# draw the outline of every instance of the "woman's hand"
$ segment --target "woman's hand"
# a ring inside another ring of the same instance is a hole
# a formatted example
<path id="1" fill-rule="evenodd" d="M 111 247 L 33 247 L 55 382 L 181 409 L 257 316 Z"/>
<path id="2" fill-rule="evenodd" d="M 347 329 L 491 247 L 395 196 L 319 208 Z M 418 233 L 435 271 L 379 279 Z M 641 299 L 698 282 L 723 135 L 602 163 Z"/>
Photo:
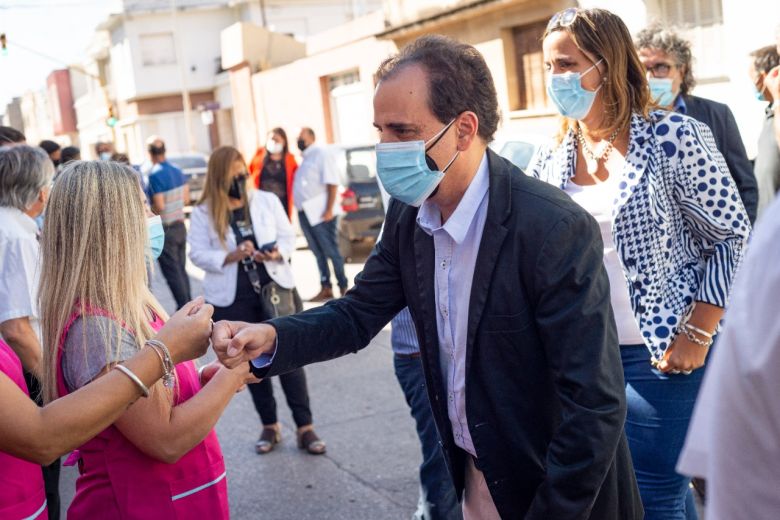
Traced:
<path id="1" fill-rule="evenodd" d="M 253 253 L 253 258 L 256 262 L 273 261 L 278 261 L 282 260 L 281 254 L 278 250 L 278 247 L 274 246 L 272 250 L 265 252 L 258 250 Z"/>
<path id="2" fill-rule="evenodd" d="M 177 363 L 198 358 L 205 354 L 208 349 L 212 328 L 211 318 L 214 310 L 212 306 L 205 303 L 204 297 L 199 297 L 184 305 L 180 310 L 173 314 L 155 337 L 167 346 L 170 352 L 173 363 Z"/>
<path id="3" fill-rule="evenodd" d="M 672 344 L 667 350 L 664 357 L 658 365 L 658 369 L 662 372 L 667 373 L 671 373 L 675 371 L 684 372 L 689 372 L 699 368 L 704 365 L 709 348 L 691 342 L 685 335 L 681 333 L 677 337 Z"/>
<path id="4" fill-rule="evenodd" d="M 223 265 L 241 261 L 252 256 L 255 252 L 254 243 L 250 240 L 246 240 L 237 246 L 238 247 L 227 255 L 225 258 Z"/>
<path id="5" fill-rule="evenodd" d="M 201 367 L 198 372 L 199 374 L 199 379 L 201 386 L 205 386 L 214 376 L 218 372 L 222 366 L 219 362 L 215 361 Z"/>

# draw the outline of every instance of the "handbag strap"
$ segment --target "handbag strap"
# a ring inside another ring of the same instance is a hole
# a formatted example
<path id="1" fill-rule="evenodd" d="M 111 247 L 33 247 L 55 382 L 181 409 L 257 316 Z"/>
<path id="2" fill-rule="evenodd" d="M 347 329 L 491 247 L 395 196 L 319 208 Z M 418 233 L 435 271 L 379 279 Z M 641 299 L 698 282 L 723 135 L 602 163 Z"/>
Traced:
<path id="1" fill-rule="evenodd" d="M 262 290 L 262 286 L 257 264 L 252 257 L 241 259 L 240 264 L 245 272 L 246 272 L 255 293 L 260 295 Z M 237 244 L 244 238 L 239 227 L 233 216 L 232 212 L 231 214 L 230 225 L 235 235 Z M 248 209 L 245 209 L 248 225 L 252 227 L 251 218 Z"/>

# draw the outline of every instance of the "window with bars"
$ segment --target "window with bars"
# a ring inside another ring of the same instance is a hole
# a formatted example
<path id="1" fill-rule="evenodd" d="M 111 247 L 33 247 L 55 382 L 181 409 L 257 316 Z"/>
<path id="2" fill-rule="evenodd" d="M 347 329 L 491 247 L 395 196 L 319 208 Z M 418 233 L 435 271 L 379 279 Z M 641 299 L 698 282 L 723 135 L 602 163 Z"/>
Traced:
<path id="1" fill-rule="evenodd" d="M 545 109 L 548 105 L 548 99 L 545 86 L 545 73 L 542 48 L 542 38 L 548 21 L 542 21 L 517 27 L 512 30 L 512 35 L 515 54 L 518 94 L 514 109 L 522 110 Z"/>
<path id="2" fill-rule="evenodd" d="M 682 26 L 707 26 L 723 23 L 723 17 L 722 0 L 658 0 L 661 18 L 665 21 L 673 25 Z"/>

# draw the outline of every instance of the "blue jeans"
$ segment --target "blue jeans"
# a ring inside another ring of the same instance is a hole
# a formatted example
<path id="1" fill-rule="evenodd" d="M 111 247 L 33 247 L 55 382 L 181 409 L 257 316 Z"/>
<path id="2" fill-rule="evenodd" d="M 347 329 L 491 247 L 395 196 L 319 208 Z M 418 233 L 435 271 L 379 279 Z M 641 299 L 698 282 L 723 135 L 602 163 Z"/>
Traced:
<path id="1" fill-rule="evenodd" d="M 337 218 L 311 226 L 304 212 L 299 210 L 299 222 L 310 249 L 315 256 L 320 274 L 322 287 L 331 287 L 330 272 L 328 261 L 330 258 L 339 288 L 347 288 L 348 282 L 344 268 L 344 260 L 338 249 Z"/>
<path id="2" fill-rule="evenodd" d="M 417 433 L 421 444 L 423 460 L 419 469 L 421 491 L 418 509 L 413 518 L 428 520 L 462 520 L 462 513 L 450 475 L 446 466 L 445 460 L 439 444 L 439 439 L 426 391 L 421 361 L 417 358 L 394 356 L 394 364 L 396 377 L 403 391 L 412 416 L 415 420 Z"/>
<path id="3" fill-rule="evenodd" d="M 688 427 L 704 373 L 704 368 L 696 370 L 690 375 L 666 375 L 650 366 L 650 353 L 644 345 L 630 345 L 620 347 L 625 379 L 628 411 L 625 428 L 645 513 L 645 520 L 694 520 L 698 517 L 695 508 L 691 511 L 689 496 L 690 478 L 677 474 L 675 467 L 685 440 Z"/>

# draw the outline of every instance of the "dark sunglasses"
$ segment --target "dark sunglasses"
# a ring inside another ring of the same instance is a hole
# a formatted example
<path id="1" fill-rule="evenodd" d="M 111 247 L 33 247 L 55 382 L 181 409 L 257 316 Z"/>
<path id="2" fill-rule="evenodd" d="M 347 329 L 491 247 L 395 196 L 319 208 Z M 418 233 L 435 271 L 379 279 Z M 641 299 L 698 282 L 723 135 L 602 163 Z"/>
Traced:
<path id="1" fill-rule="evenodd" d="M 546 32 L 548 32 L 557 27 L 566 27 L 571 25 L 577 17 L 579 9 L 571 7 L 558 12 L 552 16 L 547 25 Z"/>

